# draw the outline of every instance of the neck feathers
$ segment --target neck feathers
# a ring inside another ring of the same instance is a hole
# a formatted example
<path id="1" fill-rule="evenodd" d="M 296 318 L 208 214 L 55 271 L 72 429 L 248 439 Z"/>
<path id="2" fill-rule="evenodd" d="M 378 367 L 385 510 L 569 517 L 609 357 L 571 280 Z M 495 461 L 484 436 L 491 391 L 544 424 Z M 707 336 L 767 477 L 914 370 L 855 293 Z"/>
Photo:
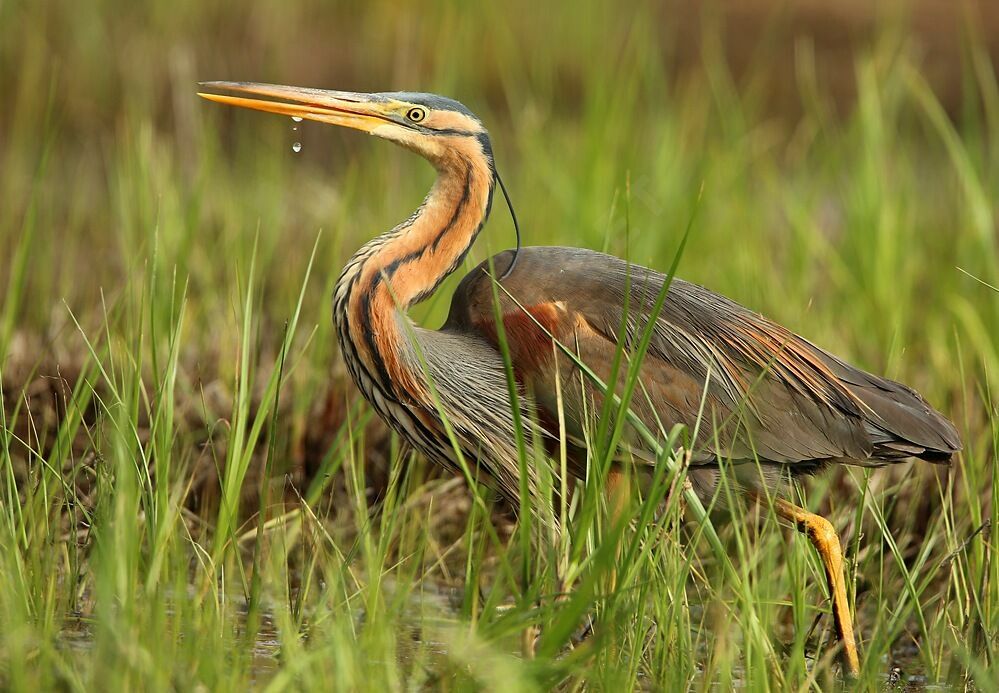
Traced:
<path id="1" fill-rule="evenodd" d="M 434 162 L 439 174 L 437 181 L 419 209 L 405 222 L 367 244 L 353 257 L 344 270 L 335 290 L 335 317 L 342 349 L 354 377 L 365 391 L 362 381 L 365 377 L 381 392 L 403 401 L 421 400 L 426 389 L 410 345 L 412 325 L 405 316 L 407 309 L 428 297 L 462 262 L 488 215 L 493 193 L 493 171 L 476 140 L 470 140 L 467 150 L 457 147 Z"/>

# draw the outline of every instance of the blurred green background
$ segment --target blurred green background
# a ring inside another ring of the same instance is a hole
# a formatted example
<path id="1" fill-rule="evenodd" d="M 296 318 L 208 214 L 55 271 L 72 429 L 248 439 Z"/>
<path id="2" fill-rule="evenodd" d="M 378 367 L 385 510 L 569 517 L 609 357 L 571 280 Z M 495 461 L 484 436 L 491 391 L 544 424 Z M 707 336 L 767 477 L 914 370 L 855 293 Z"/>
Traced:
<path id="1" fill-rule="evenodd" d="M 167 506 L 189 514 L 157 519 L 164 535 L 206 535 L 237 498 L 220 483 L 243 417 L 263 409 L 286 327 L 302 295 L 301 319 L 290 338 L 292 360 L 272 433 L 277 498 L 312 492 L 334 507 L 357 482 L 373 499 L 383 492 L 398 450 L 378 423 L 368 425 L 357 456 L 368 465 L 359 482 L 330 473 L 330 461 L 345 449 L 339 426 L 357 414 L 332 335 L 330 296 L 339 268 L 360 244 L 409 215 L 433 180 L 432 168 L 384 142 L 317 125 L 219 107 L 196 98 L 198 80 L 245 80 L 360 91 L 423 90 L 457 98 L 478 114 L 492 133 L 497 162 L 516 206 L 526 244 L 577 245 L 606 250 L 659 269 L 668 268 L 687 222 L 698 212 L 678 273 L 754 308 L 865 368 L 910 383 L 959 424 L 967 450 L 951 471 L 908 464 L 871 475 L 838 471 L 816 482 L 814 501 L 850 537 L 883 535 L 884 527 L 853 507 L 860 488 L 882 501 L 893 539 L 857 555 L 858 620 L 872 624 L 871 651 L 895 658 L 899 641 L 928 643 L 918 669 L 936 680 L 988 682 L 999 604 L 995 537 L 982 528 L 995 519 L 995 388 L 999 362 L 999 245 L 995 220 L 999 195 L 999 3 L 989 2 L 750 1 L 619 3 L 585 0 L 567 4 L 426 2 L 88 2 L 0 0 L 0 381 L 3 387 L 5 498 L 24 512 L 7 511 L 4 544 L 24 581 L 5 585 L 3 683 L 52 683 L 23 662 L 42 661 L 74 683 L 92 682 L 111 671 L 126 629 L 155 650 L 157 623 L 100 616 L 97 595 L 152 594 L 160 533 L 124 540 L 138 557 L 127 579 L 107 562 L 107 581 L 87 558 L 91 540 L 60 494 L 125 517 L 152 517 L 155 495 L 117 496 L 121 470 L 103 475 L 101 464 L 140 467 L 169 453 Z M 254 667 L 205 674 L 202 652 L 172 653 L 197 673 L 185 679 L 169 661 L 127 670 L 119 684 L 155 681 L 241 686 Z M 62 615 L 89 614 L 110 630 L 89 669 L 59 654 Z M 245 506 L 229 508 L 232 523 L 256 510 L 265 453 L 261 440 L 246 438 L 248 474 L 232 481 Z M 468 266 L 514 242 L 509 215 L 498 203 Z M 891 601 L 910 577 L 885 558 L 888 545 L 905 566 L 938 560 L 914 602 Z M 415 314 L 428 327 L 442 323 L 455 278 Z M 464 490 L 451 486 L 443 506 L 468 509 Z M 69 428 L 80 383 L 93 394 Z M 613 661 L 603 661 L 604 683 L 635 680 L 616 677 Z M 176 567 L 200 553 L 171 547 Z M 73 591 L 50 576 L 68 574 L 82 587 Z M 188 613 L 179 631 L 205 626 Z M 899 615 L 886 626 L 874 615 L 887 610 Z M 60 546 L 50 558 L 38 546 Z"/>

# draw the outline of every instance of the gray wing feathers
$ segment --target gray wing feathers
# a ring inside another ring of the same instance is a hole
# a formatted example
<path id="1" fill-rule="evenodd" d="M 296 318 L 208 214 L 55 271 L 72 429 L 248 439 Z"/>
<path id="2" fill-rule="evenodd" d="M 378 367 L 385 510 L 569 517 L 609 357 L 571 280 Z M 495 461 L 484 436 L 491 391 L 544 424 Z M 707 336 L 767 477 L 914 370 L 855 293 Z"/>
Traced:
<path id="1" fill-rule="evenodd" d="M 955 427 L 911 388 L 857 369 L 762 316 L 700 286 L 674 279 L 656 326 L 648 357 L 658 358 L 708 386 L 708 394 L 718 407 L 741 421 L 742 429 L 730 452 L 784 463 L 845 458 L 872 466 L 911 456 L 944 462 L 961 446 Z M 524 248 L 517 269 L 529 273 L 552 300 L 563 300 L 614 341 L 622 338 L 634 343 L 644 330 L 666 276 L 611 256 L 577 248 Z"/>

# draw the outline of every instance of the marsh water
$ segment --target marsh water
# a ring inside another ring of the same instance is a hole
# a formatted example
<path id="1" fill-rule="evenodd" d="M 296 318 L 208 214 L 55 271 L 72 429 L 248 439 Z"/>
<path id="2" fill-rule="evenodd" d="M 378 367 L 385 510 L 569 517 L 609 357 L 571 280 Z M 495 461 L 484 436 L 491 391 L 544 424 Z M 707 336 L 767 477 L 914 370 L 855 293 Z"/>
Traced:
<path id="1" fill-rule="evenodd" d="M 437 640 L 421 625 L 431 613 L 436 620 L 460 623 L 464 594 L 462 588 L 424 580 L 420 590 L 407 599 L 400 629 L 397 650 L 400 663 L 409 664 L 418 658 L 426 659 L 427 652 L 433 657 L 447 658 L 449 645 L 444 640 Z M 890 661 L 882 661 L 882 680 L 886 690 L 925 691 L 952 691 L 960 688 L 952 682 L 936 681 L 927 676 L 916 644 L 901 644 L 894 649 Z M 281 636 L 273 606 L 265 606 L 260 615 L 259 628 L 249 651 L 252 680 L 256 685 L 265 686 L 281 669 Z M 78 616 L 71 616 L 65 620 L 59 639 L 59 647 L 85 657 L 95 648 L 96 630 L 92 620 Z M 246 625 L 248 613 L 247 603 L 241 598 L 233 600 L 233 613 L 240 626 Z M 506 654 L 519 655 L 518 642 L 496 644 Z M 690 683 L 699 687 L 714 688 L 714 684 L 706 683 L 698 672 Z M 701 605 L 693 604 L 691 622 L 700 623 Z M 358 609 L 355 615 L 356 623 L 364 623 L 364 609 Z M 382 586 L 388 593 L 395 590 L 394 584 L 386 579 Z M 646 680 L 643 689 L 656 690 L 654 682 Z M 741 681 L 740 672 L 736 670 L 733 681 L 737 688 Z"/>

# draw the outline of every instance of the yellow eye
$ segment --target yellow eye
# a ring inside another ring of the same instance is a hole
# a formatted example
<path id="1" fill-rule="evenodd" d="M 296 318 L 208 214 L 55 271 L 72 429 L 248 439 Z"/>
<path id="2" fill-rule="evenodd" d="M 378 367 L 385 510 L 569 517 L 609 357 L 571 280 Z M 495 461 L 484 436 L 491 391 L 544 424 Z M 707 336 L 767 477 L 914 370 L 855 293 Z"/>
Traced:
<path id="1" fill-rule="evenodd" d="M 424 120 L 427 116 L 427 112 L 425 109 L 417 107 L 412 107 L 406 114 L 406 116 L 411 122 L 418 123 Z"/>

